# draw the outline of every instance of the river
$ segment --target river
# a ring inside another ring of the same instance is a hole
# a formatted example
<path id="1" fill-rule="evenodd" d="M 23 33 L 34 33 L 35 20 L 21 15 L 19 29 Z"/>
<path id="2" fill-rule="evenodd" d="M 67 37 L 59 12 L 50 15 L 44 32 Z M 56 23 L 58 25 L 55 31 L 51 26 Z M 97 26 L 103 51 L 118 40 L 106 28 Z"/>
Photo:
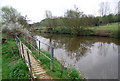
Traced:
<path id="1" fill-rule="evenodd" d="M 49 45 L 50 44 L 52 43 L 54 46 L 55 47 L 54 52 L 54 57 L 58 60 L 66 67 L 70 68 L 74 68 L 78 70 L 85 78 L 90 79 L 118 79 L 118 46 L 120 46 L 120 44 L 118 44 L 118 40 L 113 38 L 101 37 L 89 37 L 79 36 L 62 35 L 44 34 L 36 34 L 35 37 L 40 40 L 40 41 L 45 43 Z M 48 51 L 49 49 L 49 47 L 43 44 L 42 43 L 40 48 L 46 49 L 44 50 Z"/>

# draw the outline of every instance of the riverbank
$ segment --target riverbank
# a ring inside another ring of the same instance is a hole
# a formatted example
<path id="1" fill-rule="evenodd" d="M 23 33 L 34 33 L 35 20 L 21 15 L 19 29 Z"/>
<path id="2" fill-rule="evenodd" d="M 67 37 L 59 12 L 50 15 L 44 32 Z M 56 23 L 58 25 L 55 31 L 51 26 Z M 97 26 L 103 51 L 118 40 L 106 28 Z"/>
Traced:
<path id="1" fill-rule="evenodd" d="M 51 54 L 46 51 L 41 50 L 40 53 L 41 53 L 39 56 L 38 51 L 34 50 L 31 45 L 29 45 L 27 44 L 27 45 L 32 52 L 33 56 L 37 59 L 35 60 L 39 60 L 40 65 L 47 71 L 48 75 L 49 75 L 55 79 L 61 79 L 76 80 L 80 80 L 80 81 L 85 78 L 83 78 L 83 77 L 76 69 L 72 68 L 65 67 L 61 64 L 63 63 L 61 63 L 55 58 L 53 58 L 52 71 L 50 68 L 50 60 L 43 55 L 45 55 L 50 58 L 51 56 Z M 26 43 L 25 41 L 22 42 Z"/>
<path id="2" fill-rule="evenodd" d="M 30 74 L 29 74 L 27 66 L 20 57 L 19 54 L 16 44 L 15 40 L 12 38 L 7 38 L 6 35 L 0 35 L 5 37 L 2 38 L 6 38 L 4 42 L 3 44 L 2 42 L 2 54 L 1 52 L 2 56 L 2 60 L 1 58 L 2 62 L 2 79 L 20 79 L 21 80 L 26 79 L 26 80 L 30 78 Z"/>
<path id="3" fill-rule="evenodd" d="M 113 23 L 109 24 L 100 26 L 88 27 L 86 27 L 80 31 L 80 30 L 78 27 L 77 29 L 73 28 L 61 27 L 57 27 L 52 30 L 47 29 L 49 28 L 44 27 L 34 28 L 33 31 L 37 31 L 42 33 L 46 33 L 59 34 L 66 34 L 70 35 L 85 36 L 95 36 L 106 37 L 119 38 L 120 36 L 118 33 L 119 33 L 118 30 L 118 23 Z"/>

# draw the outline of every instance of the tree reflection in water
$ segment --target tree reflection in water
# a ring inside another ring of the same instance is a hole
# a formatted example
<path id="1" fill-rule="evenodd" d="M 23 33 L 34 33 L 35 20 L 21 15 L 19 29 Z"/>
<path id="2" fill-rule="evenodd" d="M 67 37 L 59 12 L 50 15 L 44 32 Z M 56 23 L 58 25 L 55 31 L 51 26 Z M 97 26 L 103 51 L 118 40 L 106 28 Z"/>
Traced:
<path id="1" fill-rule="evenodd" d="M 99 53 L 97 53 L 103 56 L 106 56 L 107 52 L 106 54 L 106 51 L 109 50 L 107 46 L 107 44 L 111 44 L 109 43 L 114 42 L 118 44 L 117 40 L 111 40 L 111 38 L 106 38 L 108 39 L 101 37 L 79 37 L 75 36 L 63 35 L 43 34 L 44 35 L 40 35 L 50 40 L 49 43 L 50 45 L 51 43 L 54 44 L 55 49 L 60 48 L 64 48 L 67 52 L 67 56 L 71 58 L 71 59 L 75 58 L 76 60 L 77 61 L 84 56 L 84 57 L 86 56 L 86 52 L 89 51 L 90 53 L 90 49 L 92 45 L 93 47 L 94 43 L 98 42 Z M 115 47 L 114 49 L 116 50 Z"/>
<path id="2" fill-rule="evenodd" d="M 117 61 L 118 55 L 118 47 L 116 47 L 120 45 L 117 39 L 101 37 L 84 37 L 80 36 L 80 37 L 75 36 L 63 35 L 58 35 L 44 34 L 37 37 L 39 38 L 39 39 L 46 43 L 50 45 L 54 44 L 55 48 L 55 56 L 61 63 L 62 61 L 62 65 L 69 67 L 78 69 L 80 71 L 89 78 L 91 79 L 96 78 L 101 78 L 105 79 L 106 77 L 108 78 L 112 78 L 112 79 L 117 77 L 117 72 L 118 72 L 117 68 L 118 60 Z M 44 47 L 43 45 L 43 48 L 49 50 L 50 48 L 48 47 Z"/>

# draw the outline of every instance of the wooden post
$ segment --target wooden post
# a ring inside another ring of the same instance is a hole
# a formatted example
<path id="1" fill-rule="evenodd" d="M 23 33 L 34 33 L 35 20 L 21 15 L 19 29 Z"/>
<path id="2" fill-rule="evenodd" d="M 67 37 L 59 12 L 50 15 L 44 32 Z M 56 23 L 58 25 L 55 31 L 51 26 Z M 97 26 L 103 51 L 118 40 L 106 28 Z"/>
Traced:
<path id="1" fill-rule="evenodd" d="M 28 58 L 28 61 L 30 72 L 32 75 L 32 69 L 30 59 L 29 53 L 28 49 L 26 49 Z"/>
<path id="2" fill-rule="evenodd" d="M 40 39 L 39 41 L 39 57 L 40 55 Z"/>
<path id="3" fill-rule="evenodd" d="M 19 49 L 19 45 L 18 47 L 19 40 L 17 39 L 17 35 L 15 33 L 15 36 L 16 44 L 18 48 L 18 51 L 20 54 Z"/>
<path id="4" fill-rule="evenodd" d="M 22 57 L 21 52 L 20 40 L 18 43 L 18 47 L 21 58 Z"/>
<path id="5" fill-rule="evenodd" d="M 22 45 L 22 53 L 24 61 L 25 61 L 24 51 L 23 44 Z"/>

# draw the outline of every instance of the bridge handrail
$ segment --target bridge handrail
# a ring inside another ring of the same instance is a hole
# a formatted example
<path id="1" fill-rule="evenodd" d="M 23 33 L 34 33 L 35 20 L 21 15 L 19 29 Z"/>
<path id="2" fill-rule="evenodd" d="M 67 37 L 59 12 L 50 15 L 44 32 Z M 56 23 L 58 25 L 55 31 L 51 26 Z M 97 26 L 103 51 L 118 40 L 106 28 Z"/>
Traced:
<path id="1" fill-rule="evenodd" d="M 30 42 L 27 42 L 27 40 L 23 39 L 27 44 L 29 44 L 32 48 L 34 48 L 36 51 L 39 52 L 39 56 L 41 53 L 43 56 L 50 60 L 50 68 L 52 70 L 52 63 L 53 63 L 53 52 L 54 52 L 54 48 L 51 46 L 51 53 L 50 54 L 51 55 L 49 58 L 47 55 L 44 54 L 43 51 L 46 51 L 44 49 L 40 49 L 40 46 L 39 46 L 39 48 L 34 47 L 32 44 L 30 44 Z M 18 42 L 20 42 L 25 45 L 20 39 L 17 35 L 15 35 L 17 41 L 18 40 Z M 40 41 L 39 43 L 41 43 Z M 31 51 L 29 50 L 31 52 Z M 39 44 L 40 45 L 40 44 Z M 50 45 L 49 45 L 50 46 Z M 27 47 L 28 48 L 28 47 Z"/>

